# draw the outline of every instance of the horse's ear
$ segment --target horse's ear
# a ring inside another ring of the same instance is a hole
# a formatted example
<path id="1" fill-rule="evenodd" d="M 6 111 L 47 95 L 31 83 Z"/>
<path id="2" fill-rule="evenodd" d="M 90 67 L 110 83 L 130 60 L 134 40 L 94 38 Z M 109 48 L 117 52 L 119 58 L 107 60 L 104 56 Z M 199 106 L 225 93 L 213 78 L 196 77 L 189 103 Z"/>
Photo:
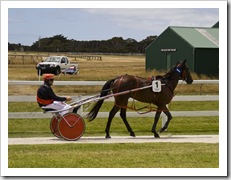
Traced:
<path id="1" fill-rule="evenodd" d="M 185 64 L 187 60 L 188 59 L 185 59 L 182 64 Z"/>
<path id="2" fill-rule="evenodd" d="M 180 62 L 181 61 L 178 61 L 175 66 L 177 66 Z"/>

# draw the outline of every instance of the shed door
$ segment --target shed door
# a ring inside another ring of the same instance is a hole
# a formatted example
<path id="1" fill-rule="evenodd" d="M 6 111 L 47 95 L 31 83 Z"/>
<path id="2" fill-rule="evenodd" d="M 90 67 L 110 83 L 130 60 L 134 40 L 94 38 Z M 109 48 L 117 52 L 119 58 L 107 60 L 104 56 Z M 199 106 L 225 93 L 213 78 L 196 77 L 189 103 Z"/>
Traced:
<path id="1" fill-rule="evenodd" d="M 167 53 L 167 64 L 166 62 L 167 67 L 166 68 L 167 70 L 171 68 L 171 54 L 169 53 Z"/>

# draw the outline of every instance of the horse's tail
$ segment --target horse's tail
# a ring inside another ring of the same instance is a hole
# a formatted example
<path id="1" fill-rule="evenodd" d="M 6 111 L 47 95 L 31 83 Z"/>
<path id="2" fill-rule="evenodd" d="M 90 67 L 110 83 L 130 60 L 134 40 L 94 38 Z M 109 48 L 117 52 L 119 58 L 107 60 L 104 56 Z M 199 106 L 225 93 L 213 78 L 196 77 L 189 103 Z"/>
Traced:
<path id="1" fill-rule="evenodd" d="M 87 117 L 89 120 L 90 121 L 94 120 L 96 117 L 104 101 L 104 99 L 98 101 L 87 115 Z M 109 94 L 111 90 L 111 82 L 112 84 L 115 80 L 116 79 L 112 79 L 108 81 L 104 84 L 104 85 L 101 91 L 100 97 L 103 97 Z"/>

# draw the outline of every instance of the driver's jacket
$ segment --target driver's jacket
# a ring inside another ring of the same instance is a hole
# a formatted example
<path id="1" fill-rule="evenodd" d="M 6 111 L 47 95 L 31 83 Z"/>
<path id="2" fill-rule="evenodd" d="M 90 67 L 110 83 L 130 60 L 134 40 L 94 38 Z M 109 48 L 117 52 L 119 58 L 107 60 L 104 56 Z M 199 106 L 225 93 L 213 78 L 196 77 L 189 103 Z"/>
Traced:
<path id="1" fill-rule="evenodd" d="M 56 96 L 51 87 L 45 83 L 42 85 L 41 85 L 37 91 L 37 101 L 40 107 L 45 106 L 54 102 L 55 101 L 66 101 L 66 99 L 67 98 L 63 97 Z"/>

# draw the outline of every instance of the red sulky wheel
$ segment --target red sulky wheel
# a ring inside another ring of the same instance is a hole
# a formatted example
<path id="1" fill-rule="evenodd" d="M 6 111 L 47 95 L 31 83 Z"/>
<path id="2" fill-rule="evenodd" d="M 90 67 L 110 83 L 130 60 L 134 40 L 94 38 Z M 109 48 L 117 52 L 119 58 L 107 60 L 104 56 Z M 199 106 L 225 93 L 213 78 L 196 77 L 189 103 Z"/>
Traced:
<path id="1" fill-rule="evenodd" d="M 51 118 L 50 125 L 50 129 L 53 135 L 59 138 L 62 138 L 59 132 L 58 127 L 58 118 L 57 120 L 56 116 L 54 116 Z"/>
<path id="2" fill-rule="evenodd" d="M 59 120 L 58 129 L 60 134 L 63 138 L 63 139 L 67 140 L 72 141 L 79 139 L 83 134 L 85 130 L 85 123 L 83 119 L 80 115 L 72 113 L 66 113 L 60 121 Z"/>

